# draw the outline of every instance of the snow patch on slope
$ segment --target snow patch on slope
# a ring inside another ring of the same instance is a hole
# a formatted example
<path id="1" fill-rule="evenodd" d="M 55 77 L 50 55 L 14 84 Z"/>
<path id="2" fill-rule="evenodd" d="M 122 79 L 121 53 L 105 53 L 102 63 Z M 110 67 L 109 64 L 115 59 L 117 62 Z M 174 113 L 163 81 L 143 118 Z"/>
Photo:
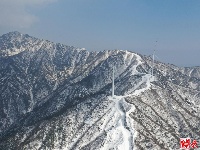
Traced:
<path id="1" fill-rule="evenodd" d="M 124 98 L 117 97 L 111 98 L 113 97 L 109 97 L 109 100 L 112 100 L 115 104 L 113 109 L 117 115 L 113 116 L 117 118 L 109 118 L 117 121 L 115 123 L 113 126 L 107 133 L 107 137 L 106 141 L 102 150 L 108 150 L 112 148 L 115 148 L 121 150 L 121 149 L 128 150 L 132 150 L 134 141 L 133 139 L 134 137 L 134 132 L 133 123 L 130 121 L 132 120 L 129 116 L 130 111 L 134 111 L 134 109 L 127 103 L 126 103 Z M 126 113 L 126 109 L 129 109 L 128 113 L 127 111 Z"/>

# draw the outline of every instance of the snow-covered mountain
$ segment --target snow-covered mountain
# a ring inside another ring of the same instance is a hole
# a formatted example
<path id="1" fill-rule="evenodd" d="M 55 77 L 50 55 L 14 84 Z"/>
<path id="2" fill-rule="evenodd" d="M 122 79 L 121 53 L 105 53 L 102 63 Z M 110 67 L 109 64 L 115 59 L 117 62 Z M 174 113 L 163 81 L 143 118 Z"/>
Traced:
<path id="1" fill-rule="evenodd" d="M 17 32 L 11 32 L 0 37 L 0 149 L 5 150 L 28 150 L 32 149 L 77 150 L 107 150 L 111 149 L 122 150 L 140 150 L 144 149 L 159 150 L 172 150 L 179 149 L 180 138 L 189 137 L 200 142 L 200 67 L 182 68 L 172 65 L 156 61 L 154 65 L 154 76 L 151 75 L 152 58 L 128 51 L 118 50 L 107 50 L 99 52 L 89 52 L 87 50 L 35 38 L 28 35 Z M 111 98 L 112 78 L 112 69 L 115 68 L 115 96 Z"/>

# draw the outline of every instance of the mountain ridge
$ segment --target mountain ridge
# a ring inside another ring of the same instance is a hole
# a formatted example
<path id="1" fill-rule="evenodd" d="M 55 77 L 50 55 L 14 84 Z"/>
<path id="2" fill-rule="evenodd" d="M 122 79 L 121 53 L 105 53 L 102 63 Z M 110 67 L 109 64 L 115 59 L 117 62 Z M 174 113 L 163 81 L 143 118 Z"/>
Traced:
<path id="1" fill-rule="evenodd" d="M 152 58 L 128 51 L 118 50 L 107 50 L 99 52 L 88 52 L 87 50 L 39 39 L 27 37 L 21 39 L 24 35 L 15 32 L 9 34 L 17 34 L 13 40 L 8 40 L 5 35 L 0 37 L 0 45 L 0 60 L 1 64 L 0 71 L 0 119 L 0 146 L 6 149 L 93 149 L 110 149 L 108 148 L 121 149 L 123 144 L 128 149 L 179 149 L 179 138 L 188 137 L 199 140 L 200 115 L 199 111 L 200 107 L 199 96 L 200 98 L 200 76 L 198 67 L 188 68 L 182 68 L 155 61 L 155 69 L 154 67 L 155 81 L 152 80 L 151 71 Z M 113 100 L 108 97 L 111 93 L 112 70 L 115 66 L 115 87 L 116 99 Z M 193 124 L 188 120 L 193 119 Z M 128 136 L 130 140 L 126 143 Z"/>

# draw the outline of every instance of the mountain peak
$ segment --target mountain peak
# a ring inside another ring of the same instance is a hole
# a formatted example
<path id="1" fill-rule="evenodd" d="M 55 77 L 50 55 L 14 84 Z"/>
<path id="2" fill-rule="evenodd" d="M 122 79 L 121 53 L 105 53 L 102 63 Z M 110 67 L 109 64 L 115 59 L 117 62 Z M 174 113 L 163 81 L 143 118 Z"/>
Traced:
<path id="1" fill-rule="evenodd" d="M 41 41 L 41 40 L 38 39 L 30 36 L 27 34 L 23 34 L 17 31 L 13 31 L 6 34 L 4 34 L 1 36 L 0 37 L 0 57 L 12 56 L 18 54 L 23 51 L 30 48 L 35 42 L 37 43 Z"/>
<path id="2" fill-rule="evenodd" d="M 7 34 L 19 35 L 23 34 L 18 31 L 10 31 L 12 32 L 8 32 Z"/>
<path id="3" fill-rule="evenodd" d="M 3 38 L 7 37 L 8 39 L 13 38 L 21 37 L 23 34 L 17 31 L 11 31 L 13 32 L 9 32 L 7 33 L 2 35 L 2 37 L 5 37 Z"/>

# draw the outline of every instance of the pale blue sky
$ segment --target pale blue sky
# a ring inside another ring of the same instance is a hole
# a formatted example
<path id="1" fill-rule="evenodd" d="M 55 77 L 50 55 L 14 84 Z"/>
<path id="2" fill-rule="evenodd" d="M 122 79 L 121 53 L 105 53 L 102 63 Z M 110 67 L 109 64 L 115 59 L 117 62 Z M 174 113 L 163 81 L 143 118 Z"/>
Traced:
<path id="1" fill-rule="evenodd" d="M 89 50 L 120 49 L 126 49 L 137 52 L 142 54 L 149 55 L 153 52 L 155 41 L 157 41 L 157 54 L 162 61 L 180 66 L 200 66 L 200 0 L 50 0 L 34 0 L 30 1 L 24 0 L 9 0 L 0 2 L 0 35 L 8 32 L 17 30 L 23 33 L 27 33 L 36 37 L 42 38 L 72 46 L 79 47 L 83 47 Z"/>

